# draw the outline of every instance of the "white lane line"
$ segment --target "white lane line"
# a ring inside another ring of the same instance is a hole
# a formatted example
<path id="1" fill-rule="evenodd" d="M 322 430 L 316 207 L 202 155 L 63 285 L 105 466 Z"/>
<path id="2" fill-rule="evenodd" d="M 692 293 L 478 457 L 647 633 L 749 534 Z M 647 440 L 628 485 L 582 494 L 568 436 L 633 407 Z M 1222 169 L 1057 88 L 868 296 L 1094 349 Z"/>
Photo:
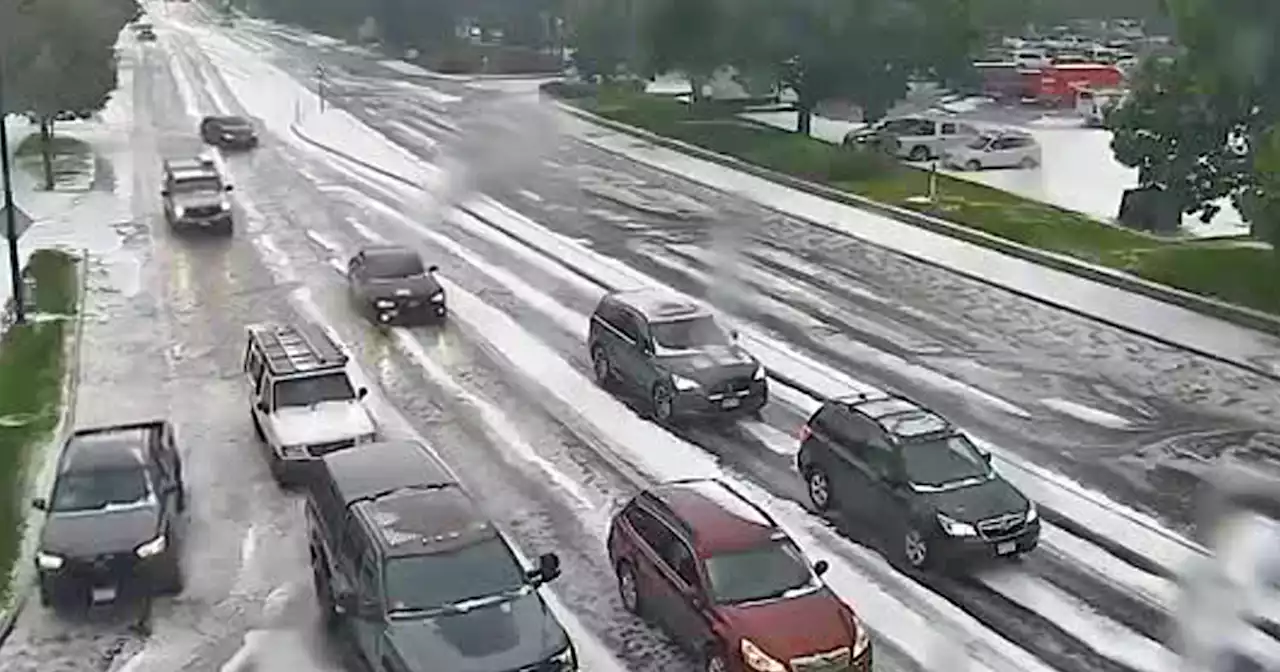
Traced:
<path id="1" fill-rule="evenodd" d="M 1117 415 L 1063 398 L 1046 398 L 1039 400 L 1041 404 L 1050 409 L 1086 423 L 1092 424 L 1111 429 L 1128 429 L 1134 424 L 1127 419 Z"/>
<path id="2" fill-rule="evenodd" d="M 522 189 L 517 193 L 524 198 L 533 202 L 540 203 L 544 201 L 543 197 L 527 189 Z"/>
<path id="3" fill-rule="evenodd" d="M 306 236 L 327 251 L 336 254 L 341 253 L 341 247 L 336 243 L 329 239 L 319 232 L 312 230 L 306 230 Z"/>
<path id="4" fill-rule="evenodd" d="M 1140 672 L 1164 672 L 1177 669 L 1177 656 L 1161 644 L 1133 631 L 1111 619 L 1098 613 L 1089 605 L 1051 585 L 1020 573 L 998 572 L 976 577 L 986 586 L 1072 634 L 1097 653 Z"/>
<path id="5" fill-rule="evenodd" d="M 1041 548 L 1068 561 L 1072 564 L 1094 573 L 1121 588 L 1128 589 L 1133 596 L 1152 605 L 1167 613 L 1173 613 L 1177 601 L 1178 587 L 1174 582 L 1139 569 L 1090 542 L 1075 536 L 1055 526 L 1045 523 L 1041 529 Z"/>
<path id="6" fill-rule="evenodd" d="M 770 450 L 778 454 L 786 456 L 795 456 L 799 451 L 799 439 L 784 432 L 768 424 L 753 420 L 743 420 L 739 422 L 739 426 L 752 435 Z"/>

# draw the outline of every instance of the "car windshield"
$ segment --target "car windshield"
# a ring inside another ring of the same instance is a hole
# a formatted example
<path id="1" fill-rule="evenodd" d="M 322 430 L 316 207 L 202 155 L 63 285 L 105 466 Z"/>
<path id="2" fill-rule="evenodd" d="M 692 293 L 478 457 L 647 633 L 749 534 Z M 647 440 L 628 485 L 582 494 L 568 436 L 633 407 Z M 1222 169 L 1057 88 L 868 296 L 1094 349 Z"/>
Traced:
<path id="1" fill-rule="evenodd" d="M 62 474 L 57 480 L 50 504 L 50 510 L 55 513 L 70 513 L 103 510 L 147 503 L 151 500 L 152 490 L 145 471 L 140 467 L 130 467 L 87 471 L 72 471 Z"/>
<path id="2" fill-rule="evenodd" d="M 356 394 L 345 372 L 333 373 L 286 380 L 275 383 L 275 404 L 277 408 L 288 407 L 312 406 L 320 403 L 334 401 L 349 401 L 356 398 Z"/>
<path id="3" fill-rule="evenodd" d="M 714 319 L 708 316 L 676 321 L 651 323 L 650 328 L 651 336 L 659 347 L 672 350 L 689 350 L 708 346 L 727 345 L 730 340 Z"/>
<path id="4" fill-rule="evenodd" d="M 714 555 L 705 561 L 711 595 L 716 603 L 729 605 L 762 600 L 786 597 L 790 594 L 806 590 L 815 586 L 815 578 L 806 559 L 790 541 L 774 541 L 750 550 Z"/>
<path id="5" fill-rule="evenodd" d="M 499 537 L 492 537 L 445 553 L 393 558 L 385 565 L 384 576 L 388 611 L 430 611 L 449 608 L 471 600 L 507 594 L 522 589 L 527 585 L 524 571 L 504 542 Z"/>
<path id="6" fill-rule="evenodd" d="M 189 178 L 174 181 L 172 189 L 175 193 L 185 193 L 214 192 L 221 191 L 222 187 L 219 179 L 215 177 L 202 177 L 200 178 Z"/>
<path id="7" fill-rule="evenodd" d="M 958 435 L 945 438 L 904 443 L 901 447 L 901 455 L 906 479 L 913 484 L 939 487 L 965 480 L 988 477 L 991 469 L 984 457 L 965 436 Z"/>
<path id="8" fill-rule="evenodd" d="M 966 145 L 969 149 L 982 150 L 986 148 L 991 143 L 992 138 L 988 136 L 979 136 L 971 141 Z"/>
<path id="9" fill-rule="evenodd" d="M 378 279 L 396 279 L 420 276 L 425 274 L 425 269 L 419 256 L 412 253 L 392 254 L 371 255 L 367 256 L 366 266 L 370 277 Z"/>
<path id="10" fill-rule="evenodd" d="M 248 130 L 252 127 L 247 120 L 240 118 L 227 118 L 220 121 L 222 128 L 226 130 Z"/>

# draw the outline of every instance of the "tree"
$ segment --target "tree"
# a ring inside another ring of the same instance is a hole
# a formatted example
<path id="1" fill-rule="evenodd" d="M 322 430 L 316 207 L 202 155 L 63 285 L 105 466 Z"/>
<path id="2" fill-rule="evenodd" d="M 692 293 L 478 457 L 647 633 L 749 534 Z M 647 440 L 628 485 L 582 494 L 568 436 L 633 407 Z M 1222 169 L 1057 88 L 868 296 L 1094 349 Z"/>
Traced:
<path id="1" fill-rule="evenodd" d="M 629 5 L 613 0 L 572 0 L 569 7 L 569 42 L 573 47 L 572 61 L 580 76 L 588 80 L 608 80 L 615 76 L 619 67 L 630 60 L 633 30 Z"/>
<path id="2" fill-rule="evenodd" d="M 718 68 L 731 62 L 733 53 L 726 49 L 726 39 L 732 32 L 725 30 L 731 18 L 726 7 L 726 0 L 655 0 L 646 6 L 641 20 L 640 37 L 644 45 L 645 69 L 654 74 L 677 72 L 689 79 L 692 90 L 692 99 L 696 102 L 701 98 L 704 87 Z"/>
<path id="3" fill-rule="evenodd" d="M 17 38 L 6 47 L 6 101 L 8 111 L 31 114 L 39 123 L 46 189 L 53 189 L 52 143 L 54 120 L 60 113 L 69 112 L 85 116 L 101 110 L 116 87 L 115 42 L 120 31 L 136 11 L 136 5 L 130 0 L 27 0 L 14 15 L 5 18 L 10 24 L 9 35 Z"/>
<path id="4" fill-rule="evenodd" d="M 1218 211 L 1217 200 L 1228 196 L 1251 223 L 1263 209 L 1255 201 L 1261 194 L 1254 150 L 1264 142 L 1264 135 L 1280 116 L 1280 48 L 1273 40 L 1280 31 L 1280 3 L 1245 0 L 1165 0 L 1184 51 L 1171 62 L 1152 62 L 1139 71 L 1132 96 L 1113 113 L 1110 124 L 1115 132 L 1113 147 L 1118 161 L 1139 169 L 1141 186 L 1161 187 L 1170 207 L 1208 219 Z"/>
<path id="5" fill-rule="evenodd" d="M 1263 141 L 1257 149 L 1255 167 L 1257 178 L 1257 185 L 1242 201 L 1254 225 L 1254 235 L 1272 244 L 1274 250 L 1280 250 L 1280 123 L 1270 127 L 1263 137 Z"/>

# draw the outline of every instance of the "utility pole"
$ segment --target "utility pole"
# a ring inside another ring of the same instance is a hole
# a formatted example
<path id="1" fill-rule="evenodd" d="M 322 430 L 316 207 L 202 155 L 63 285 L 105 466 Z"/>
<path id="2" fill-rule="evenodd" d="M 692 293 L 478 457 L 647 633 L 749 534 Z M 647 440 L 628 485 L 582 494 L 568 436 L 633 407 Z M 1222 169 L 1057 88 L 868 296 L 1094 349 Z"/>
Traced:
<path id="1" fill-rule="evenodd" d="M 0 173 L 2 171 L 3 197 L 10 277 L 15 323 L 24 323 L 26 318 L 24 287 L 19 258 L 17 225 L 16 220 L 16 205 L 13 198 L 8 136 L 5 122 L 6 112 L 4 97 L 5 69 L 5 45 L 0 41 Z"/>
<path id="2" fill-rule="evenodd" d="M 323 65 L 316 65 L 317 87 L 320 112 L 323 113 L 326 107 L 327 85 L 326 73 Z"/>

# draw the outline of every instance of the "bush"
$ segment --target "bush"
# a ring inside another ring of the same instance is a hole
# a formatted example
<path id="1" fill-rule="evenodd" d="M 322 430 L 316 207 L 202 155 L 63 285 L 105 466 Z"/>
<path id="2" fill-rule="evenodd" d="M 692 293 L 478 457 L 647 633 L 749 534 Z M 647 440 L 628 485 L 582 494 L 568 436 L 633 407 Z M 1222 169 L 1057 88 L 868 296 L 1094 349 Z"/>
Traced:
<path id="1" fill-rule="evenodd" d="M 559 72 L 563 70 L 563 62 L 559 55 L 528 47 L 469 43 L 454 43 L 431 52 L 423 58 L 425 66 L 435 71 L 448 74 L 538 74 Z"/>

